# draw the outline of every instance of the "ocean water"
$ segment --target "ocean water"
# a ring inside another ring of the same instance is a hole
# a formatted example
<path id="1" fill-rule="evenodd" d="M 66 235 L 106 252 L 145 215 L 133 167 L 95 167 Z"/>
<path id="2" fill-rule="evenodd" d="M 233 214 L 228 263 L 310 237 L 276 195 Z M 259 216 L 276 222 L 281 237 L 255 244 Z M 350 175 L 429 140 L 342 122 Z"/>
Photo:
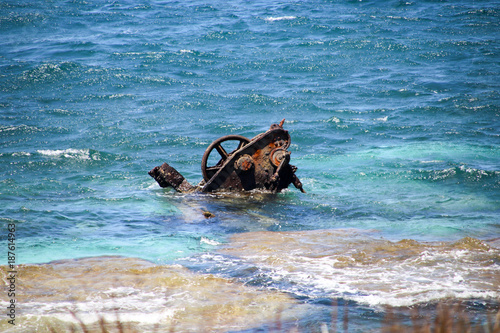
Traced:
<path id="1" fill-rule="evenodd" d="M 407 325 L 411 308 L 432 314 L 438 302 L 461 303 L 474 324 L 483 324 L 488 314 L 499 310 L 500 284 L 500 3 L 496 1 L 208 1 L 124 1 L 118 0 L 0 1 L 0 167 L 1 275 L 6 288 L 0 295 L 2 309 L 9 304 L 8 226 L 15 225 L 16 326 L 5 313 L 0 319 L 2 331 L 15 332 L 67 328 L 69 323 L 119 320 L 142 331 L 169 330 L 182 332 L 205 331 L 223 332 L 312 331 L 342 329 L 348 323 L 350 332 L 379 331 L 389 305 Z M 195 185 L 202 179 L 200 165 L 204 151 L 213 140 L 232 133 L 251 138 L 284 119 L 292 140 L 290 158 L 307 193 L 291 188 L 277 195 L 254 192 L 239 194 L 180 194 L 160 187 L 146 172 L 167 161 Z M 206 219 L 201 212 L 209 210 L 215 217 Z"/>

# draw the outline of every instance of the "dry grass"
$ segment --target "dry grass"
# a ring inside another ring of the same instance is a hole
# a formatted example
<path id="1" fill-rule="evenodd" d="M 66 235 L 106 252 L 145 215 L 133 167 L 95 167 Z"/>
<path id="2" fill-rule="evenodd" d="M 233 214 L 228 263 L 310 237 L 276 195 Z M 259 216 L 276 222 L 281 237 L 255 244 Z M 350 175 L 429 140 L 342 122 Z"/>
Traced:
<path id="1" fill-rule="evenodd" d="M 472 324 L 462 305 L 458 304 L 451 306 L 443 304 L 439 304 L 436 310 L 434 320 L 428 316 L 422 316 L 415 309 L 411 314 L 412 326 L 404 326 L 395 322 L 391 308 L 386 313 L 386 317 L 384 326 L 381 333 L 500 333 L 500 311 L 493 315 L 488 315 L 486 322 L 479 324 Z"/>

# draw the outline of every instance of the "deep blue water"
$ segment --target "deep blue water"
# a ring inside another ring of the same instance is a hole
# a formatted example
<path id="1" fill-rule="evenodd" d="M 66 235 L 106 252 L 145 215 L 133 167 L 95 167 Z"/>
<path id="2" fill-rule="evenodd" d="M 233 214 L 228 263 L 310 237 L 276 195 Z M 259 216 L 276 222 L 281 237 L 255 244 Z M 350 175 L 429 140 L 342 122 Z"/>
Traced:
<path id="1" fill-rule="evenodd" d="M 491 302 L 500 296 L 498 240 L 500 233 L 500 3 L 496 1 L 210 1 L 0 1 L 0 217 L 4 230 L 9 222 L 17 225 L 17 264 L 41 264 L 55 260 L 110 255 L 142 258 L 161 265 L 179 263 L 197 271 L 238 278 L 241 267 L 218 258 L 221 246 L 231 246 L 231 237 L 248 232 L 296 232 L 299 239 L 312 230 L 344 229 L 375 233 L 363 242 L 410 240 L 424 244 L 469 244 L 470 239 L 482 246 L 457 246 L 472 251 L 488 248 L 488 259 L 469 258 L 470 270 L 487 265 L 490 274 L 471 287 L 458 278 L 458 283 L 436 288 L 423 299 L 401 296 L 389 305 L 432 302 L 451 297 Z M 283 118 L 292 138 L 291 159 L 307 193 L 292 188 L 273 197 L 256 193 L 240 196 L 184 195 L 160 188 L 146 172 L 166 161 L 196 185 L 201 179 L 200 162 L 205 149 L 213 140 L 231 133 L 252 138 Z M 309 282 L 284 273 L 279 283 L 270 287 L 300 296 L 350 299 L 368 306 L 378 306 L 387 295 L 380 291 L 345 291 L 316 283 L 311 266 L 298 269 L 312 274 Z M 265 288 L 280 269 L 254 263 L 257 272 L 248 279 Z M 455 261 L 444 275 L 421 274 L 439 284 L 459 266 Z M 214 219 L 204 219 L 201 209 L 215 213 Z M 310 255 L 321 251 L 322 238 L 316 248 L 305 250 Z M 467 288 L 475 290 L 470 296 L 461 292 Z M 240 256 L 251 262 L 251 252 Z"/>

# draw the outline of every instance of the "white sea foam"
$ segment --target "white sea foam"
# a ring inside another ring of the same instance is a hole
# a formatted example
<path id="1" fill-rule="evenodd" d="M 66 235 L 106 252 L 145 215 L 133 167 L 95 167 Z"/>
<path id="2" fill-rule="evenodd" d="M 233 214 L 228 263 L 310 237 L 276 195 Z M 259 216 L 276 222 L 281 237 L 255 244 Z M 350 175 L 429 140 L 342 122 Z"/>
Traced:
<path id="1" fill-rule="evenodd" d="M 158 293 L 154 292 L 149 292 L 129 287 L 119 287 L 115 288 L 111 288 L 103 292 L 101 296 L 91 296 L 84 301 L 76 302 L 65 301 L 51 302 L 23 302 L 23 308 L 29 316 L 36 317 L 43 316 L 48 314 L 52 317 L 63 321 L 77 323 L 80 319 L 85 325 L 97 322 L 102 318 L 108 322 L 112 322 L 118 319 L 128 322 L 136 322 L 144 324 L 154 324 L 159 322 L 163 319 L 172 317 L 178 309 L 170 307 L 165 307 L 166 300 L 162 297 L 158 297 Z M 77 318 L 70 313 L 77 313 Z"/>
<path id="2" fill-rule="evenodd" d="M 265 21 L 271 22 L 278 21 L 287 20 L 291 20 L 296 19 L 296 16 L 281 16 L 277 17 L 269 17 L 265 18 Z"/>
<path id="3" fill-rule="evenodd" d="M 290 281 L 294 286 L 301 285 L 303 290 L 307 290 L 306 294 L 321 294 L 341 297 L 372 306 L 408 306 L 420 303 L 436 301 L 449 297 L 454 298 L 490 298 L 499 297 L 500 293 L 490 290 L 481 289 L 478 285 L 470 281 L 475 272 L 474 268 L 465 267 L 461 269 L 448 263 L 456 254 L 452 254 L 439 259 L 432 255 L 428 263 L 435 262 L 432 266 L 425 268 L 421 266 L 416 267 L 411 261 L 389 266 L 371 267 L 353 265 L 348 267 L 335 268 L 339 261 L 335 258 L 311 258 L 292 256 L 296 258 L 285 266 L 279 270 L 269 266 L 265 269 L 272 272 L 272 279 L 276 281 Z M 492 267 L 489 271 L 493 274 L 498 274 L 500 271 L 498 267 Z M 289 265 L 293 265 L 293 269 L 288 269 Z"/>
<path id="4" fill-rule="evenodd" d="M 422 160 L 417 162 L 424 164 L 428 164 L 443 163 L 443 160 Z"/>
<path id="5" fill-rule="evenodd" d="M 58 150 L 37 150 L 37 153 L 46 156 L 54 158 L 64 158 L 82 160 L 100 160 L 99 154 L 91 154 L 90 149 L 78 149 L 68 148 L 70 149 Z"/>
<path id="6" fill-rule="evenodd" d="M 0 126 L 0 133 L 5 132 L 15 131 L 32 132 L 37 132 L 42 130 L 37 127 L 33 126 L 30 126 L 22 124 L 22 125 L 2 126 Z"/>
<path id="7" fill-rule="evenodd" d="M 338 118 L 334 116 L 329 118 L 325 120 L 324 121 L 324 122 L 339 123 L 342 121 Z"/>
<path id="8" fill-rule="evenodd" d="M 201 238 L 200 242 L 206 244 L 215 246 L 217 245 L 219 245 L 222 244 L 214 240 L 209 239 L 205 237 L 201 237 Z"/>
<path id="9" fill-rule="evenodd" d="M 477 240 L 470 239 L 458 244 L 445 244 L 427 245 L 412 241 L 397 243 L 363 237 L 358 240 L 344 240 L 341 234 L 313 231 L 268 235 L 263 233 L 247 234 L 237 240 L 234 249 L 223 250 L 255 264 L 260 268 L 260 274 L 268 275 L 274 282 L 273 287 L 284 291 L 306 296 L 317 295 L 324 297 L 340 297 L 375 307 L 388 305 L 393 306 L 408 306 L 428 302 L 435 302 L 447 298 L 465 299 L 472 298 L 480 298 L 487 299 L 500 297 L 500 290 L 489 282 L 492 276 L 500 276 L 500 265 L 494 263 L 493 259 L 499 255 L 499 250 L 491 248 Z M 470 250 L 467 246 L 474 246 Z"/>
<path id="10" fill-rule="evenodd" d="M 31 153 L 27 152 L 16 152 L 11 155 L 13 156 L 31 156 Z"/>

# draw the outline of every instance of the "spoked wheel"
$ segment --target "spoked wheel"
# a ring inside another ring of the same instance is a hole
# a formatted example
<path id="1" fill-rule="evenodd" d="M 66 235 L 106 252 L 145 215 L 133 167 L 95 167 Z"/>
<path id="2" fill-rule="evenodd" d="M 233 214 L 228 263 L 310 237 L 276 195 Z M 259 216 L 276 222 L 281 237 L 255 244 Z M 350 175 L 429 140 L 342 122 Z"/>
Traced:
<path id="1" fill-rule="evenodd" d="M 235 151 L 238 150 L 250 142 L 248 138 L 238 135 L 228 135 L 220 138 L 211 143 L 203 155 L 201 167 L 204 180 L 207 181 L 211 179 L 215 174 L 222 166 L 230 155 Z M 216 165 L 212 166 L 207 166 L 208 160 L 210 155 L 214 149 L 217 151 L 221 158 Z M 221 144 L 228 141 L 237 141 L 238 144 L 236 149 L 228 153 Z"/>

